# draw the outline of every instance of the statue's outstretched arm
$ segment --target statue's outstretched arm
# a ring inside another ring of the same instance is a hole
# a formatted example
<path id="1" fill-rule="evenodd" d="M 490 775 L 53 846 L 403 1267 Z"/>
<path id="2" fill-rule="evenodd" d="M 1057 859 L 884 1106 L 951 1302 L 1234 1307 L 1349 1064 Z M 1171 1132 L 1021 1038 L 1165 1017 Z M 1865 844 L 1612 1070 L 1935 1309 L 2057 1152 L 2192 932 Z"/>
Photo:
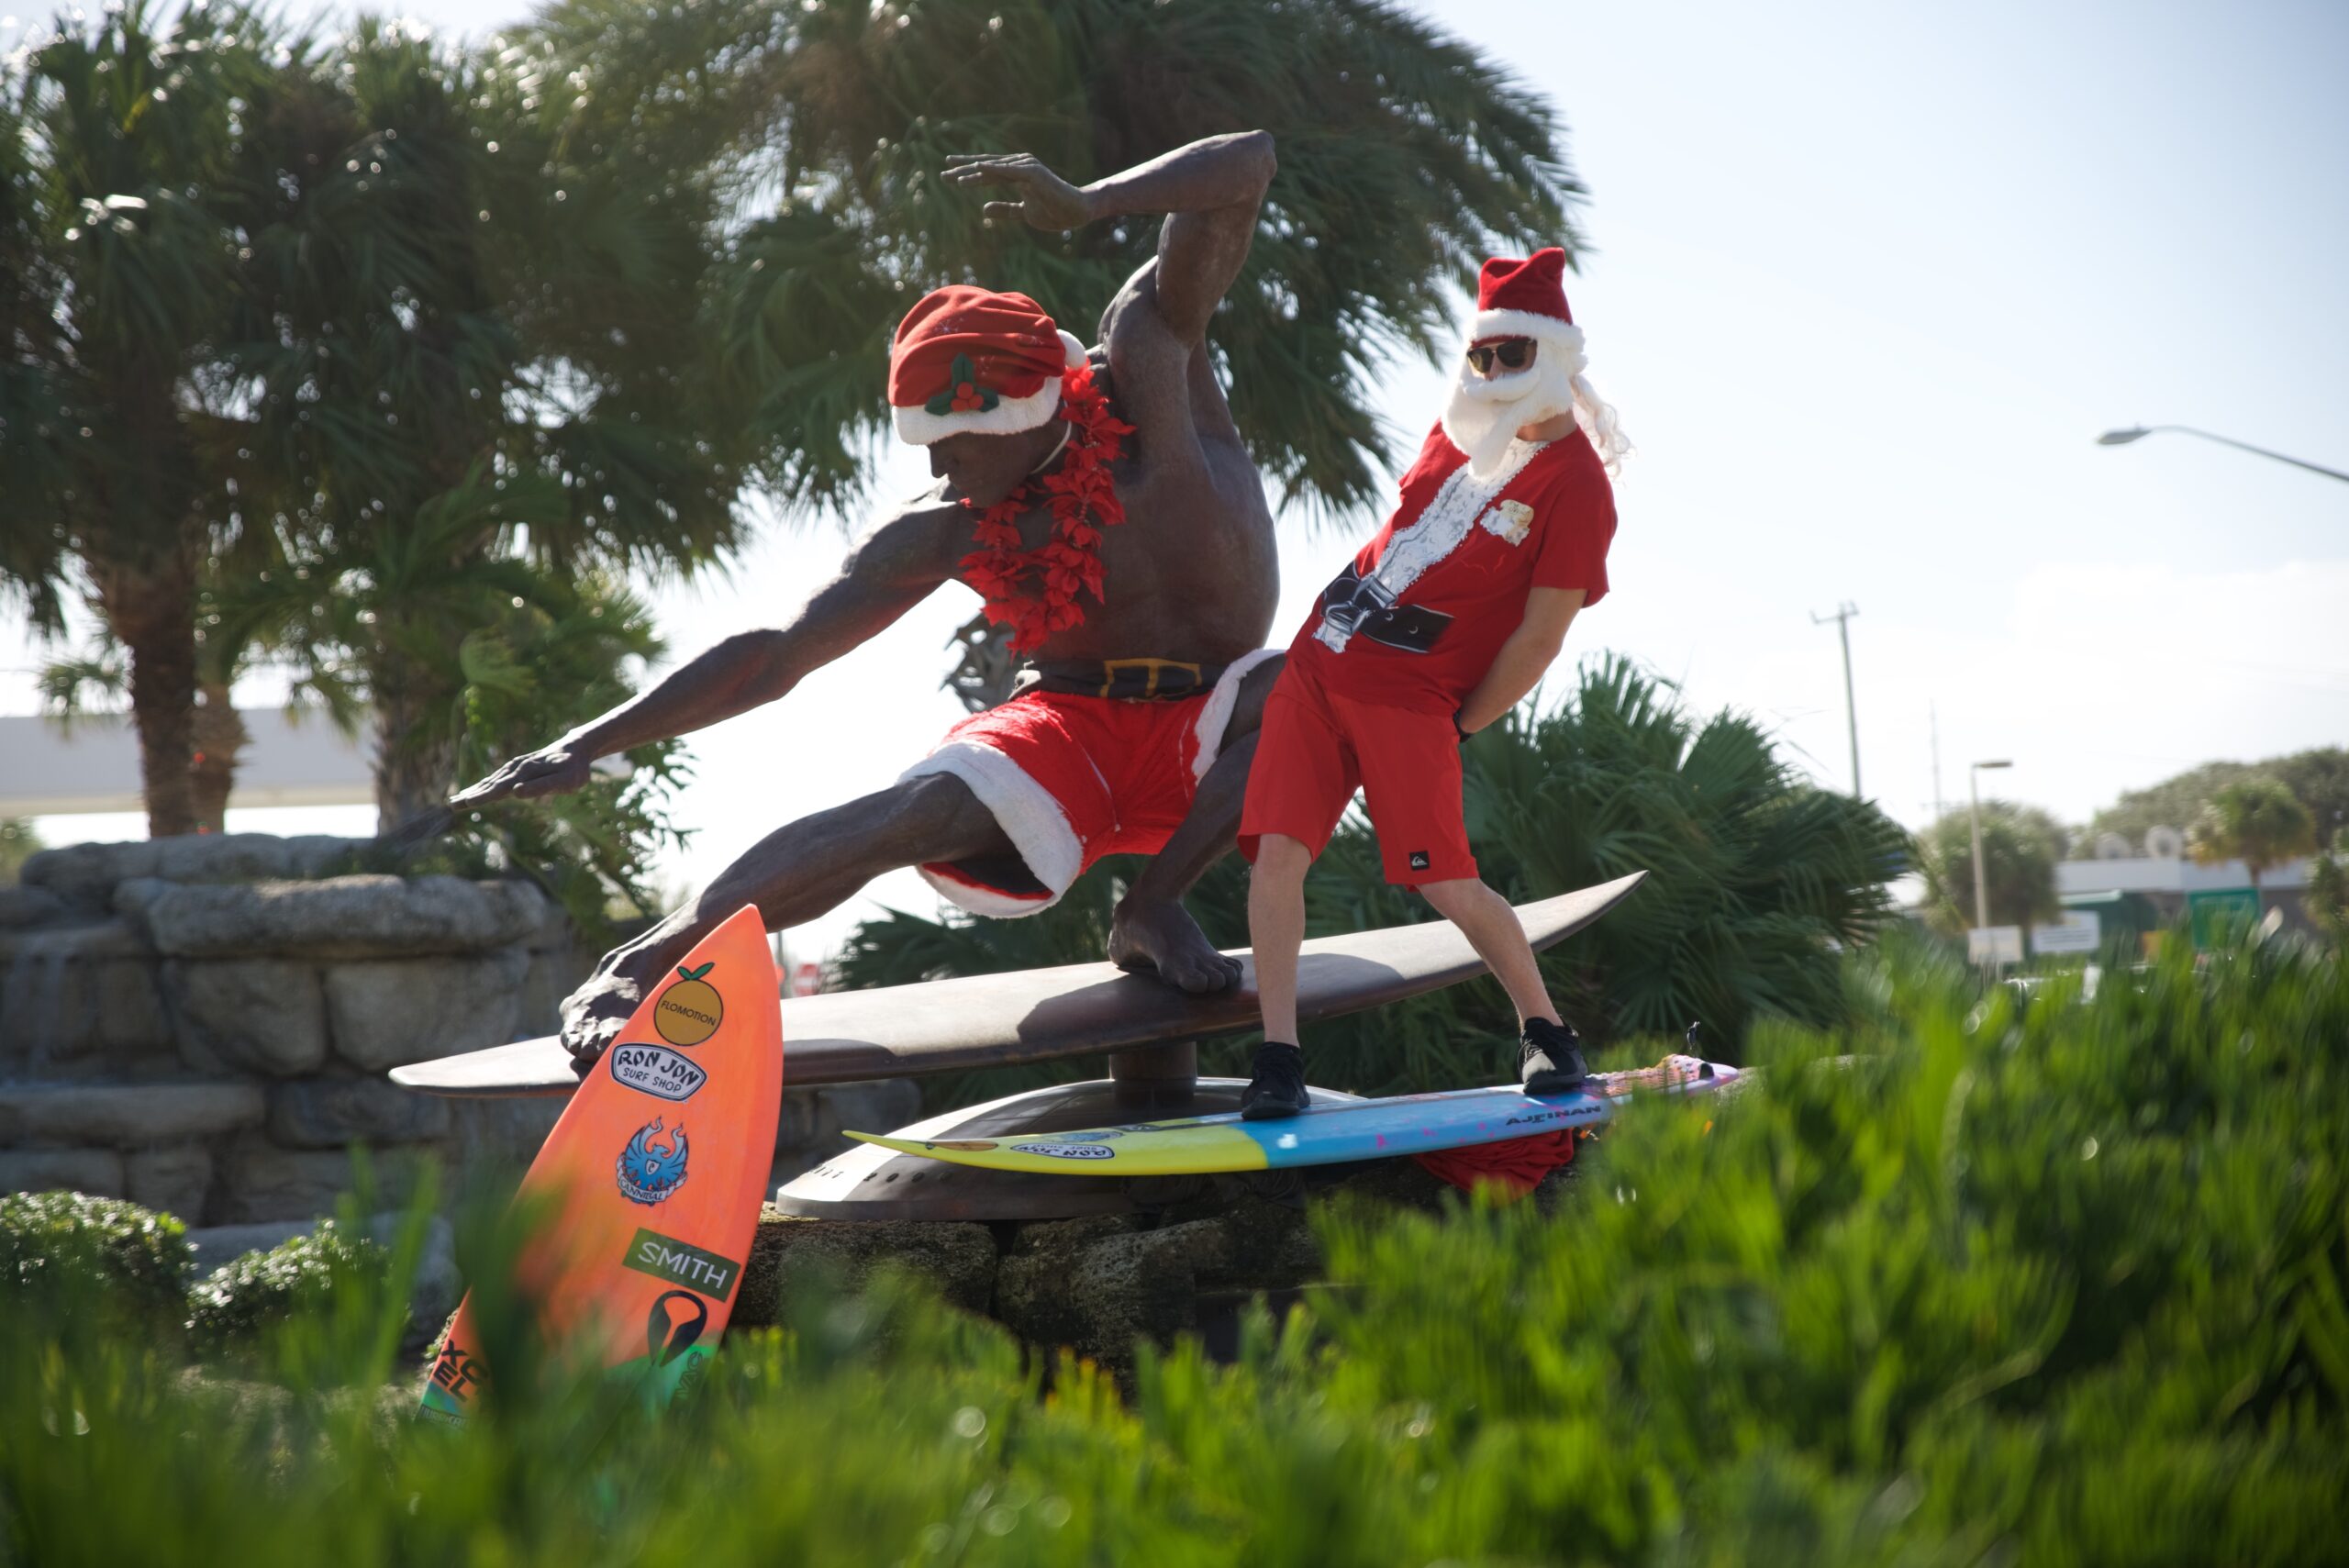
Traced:
<path id="1" fill-rule="evenodd" d="M 1030 154 L 951 157 L 947 177 L 959 184 L 1008 188 L 1009 197 L 989 201 L 985 210 L 990 219 L 1019 219 L 1040 228 L 1061 230 L 1119 216 L 1167 214 L 1154 266 L 1155 308 L 1169 328 L 1189 347 L 1203 342 L 1208 322 L 1245 261 L 1261 203 L 1276 166 L 1272 137 L 1261 130 L 1207 138 L 1082 188 L 1069 184 Z"/>
<path id="2" fill-rule="evenodd" d="M 1246 260 L 1261 204 L 1276 167 L 1272 137 L 1261 130 L 1206 139 L 1086 187 L 1097 217 L 1132 214 L 1166 214 L 1156 259 L 1154 283 L 1156 312 L 1186 346 L 1203 343 L 1208 322 Z"/>
<path id="3" fill-rule="evenodd" d="M 492 775 L 452 797 L 451 806 L 464 810 L 507 798 L 529 798 L 569 792 L 584 784 L 596 760 L 708 727 L 785 696 L 807 674 L 857 647 L 894 622 L 944 581 L 967 537 L 960 509 L 923 501 L 883 523 L 852 550 L 835 576 L 782 627 L 738 634 L 718 643 L 628 702 L 535 752 L 511 760 Z"/>

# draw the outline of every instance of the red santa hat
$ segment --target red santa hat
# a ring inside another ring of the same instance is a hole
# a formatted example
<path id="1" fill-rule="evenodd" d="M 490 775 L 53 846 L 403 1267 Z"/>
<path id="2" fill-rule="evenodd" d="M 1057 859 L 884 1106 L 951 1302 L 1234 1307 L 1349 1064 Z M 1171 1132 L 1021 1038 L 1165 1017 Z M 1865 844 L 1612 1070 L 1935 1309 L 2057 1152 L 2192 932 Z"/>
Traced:
<path id="1" fill-rule="evenodd" d="M 1063 372 L 1085 362 L 1085 347 L 1025 295 L 952 284 L 928 293 L 906 316 L 894 336 L 887 388 L 896 431 L 908 443 L 926 445 L 957 433 L 1011 434 L 1042 426 L 1058 412 Z"/>
<path id="2" fill-rule="evenodd" d="M 1584 336 L 1573 322 L 1562 284 L 1567 258 L 1562 249 L 1550 246 L 1525 259 L 1496 257 L 1486 261 L 1480 273 L 1476 312 L 1470 324 L 1469 345 L 1502 339 L 1522 337 L 1558 347 L 1569 357 L 1576 373 L 1584 363 Z"/>

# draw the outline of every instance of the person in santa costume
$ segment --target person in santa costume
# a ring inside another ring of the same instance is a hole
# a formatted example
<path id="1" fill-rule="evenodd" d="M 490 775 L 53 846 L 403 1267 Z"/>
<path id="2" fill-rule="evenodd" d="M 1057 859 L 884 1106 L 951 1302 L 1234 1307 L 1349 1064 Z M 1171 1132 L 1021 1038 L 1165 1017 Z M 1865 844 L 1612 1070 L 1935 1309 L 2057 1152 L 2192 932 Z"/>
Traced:
<path id="1" fill-rule="evenodd" d="M 1363 791 L 1389 882 L 1416 888 L 1464 933 L 1507 990 L 1519 1013 L 1520 1077 L 1530 1093 L 1561 1093 L 1586 1076 L 1578 1041 L 1550 1000 L 1532 951 L 1508 902 L 1481 881 L 1464 828 L 1460 748 L 1469 735 L 1498 720 L 1532 689 L 1559 653 L 1575 616 L 1607 594 L 1606 555 L 1617 524 L 1609 473 L 1625 449 L 1613 412 L 1585 381 L 1583 332 L 1573 323 L 1563 288 L 1564 250 L 1485 262 L 1471 330 L 1446 409 L 1400 483 L 1400 503 L 1382 528 L 1325 590 L 1293 644 L 1263 717 L 1238 843 L 1253 864 L 1249 911 L 1264 1034 L 1241 1107 L 1250 1119 L 1296 1115 L 1308 1104 L 1295 1007 L 1305 878 L 1358 787 Z"/>
<path id="2" fill-rule="evenodd" d="M 579 787 L 595 759 L 700 728 L 785 697 L 806 674 L 868 640 L 950 580 L 971 588 L 1027 666 L 1014 698 L 965 720 L 888 788 L 776 829 L 669 917 L 609 955 L 564 1006 L 564 1040 L 583 1062 L 599 1054 L 645 994 L 718 920 L 755 901 L 772 929 L 814 918 L 886 871 L 913 865 L 952 902 L 985 916 L 1029 915 L 1055 903 L 1085 868 L 1107 853 L 1152 854 L 1115 911 L 1108 956 L 1189 991 L 1235 984 L 1240 965 L 1216 951 L 1181 906 L 1182 894 L 1234 840 L 1256 721 L 1279 661 L 1264 647 L 1279 588 L 1271 516 L 1208 350 L 1207 328 L 1245 259 L 1275 160 L 1270 137 L 1255 132 L 1209 138 L 1080 189 L 1026 155 L 952 160 L 946 179 L 991 196 L 985 216 L 1056 231 L 1132 214 L 1165 214 L 1156 251 L 1108 304 L 1090 350 L 1028 295 L 957 284 L 924 295 L 896 326 L 887 362 L 887 395 L 896 433 L 928 450 L 934 485 L 881 519 L 807 604 L 777 628 L 724 640 L 637 698 L 453 798 L 460 808 Z"/>

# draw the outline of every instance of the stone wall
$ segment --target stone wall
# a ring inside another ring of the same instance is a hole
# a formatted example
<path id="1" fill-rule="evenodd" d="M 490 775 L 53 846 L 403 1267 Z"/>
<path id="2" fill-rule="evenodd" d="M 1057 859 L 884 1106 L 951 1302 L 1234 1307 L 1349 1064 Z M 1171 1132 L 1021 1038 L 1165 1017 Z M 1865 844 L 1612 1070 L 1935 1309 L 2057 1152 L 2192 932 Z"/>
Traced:
<path id="1" fill-rule="evenodd" d="M 1308 1218 L 1311 1209 L 1330 1203 L 1456 1214 L 1460 1195 L 1408 1158 L 1301 1173 L 1255 1173 L 1211 1179 L 1186 1202 L 1161 1213 L 1012 1223 L 818 1220 L 763 1210 L 734 1307 L 735 1326 L 777 1325 L 836 1291 L 862 1289 L 884 1268 L 916 1277 L 952 1307 L 992 1318 L 1031 1346 L 1069 1349 L 1103 1365 L 1130 1395 L 1138 1349 L 1197 1335 L 1212 1356 L 1236 1355 L 1242 1317 L 1252 1302 L 1265 1302 L 1277 1311 L 1332 1286 Z M 1578 1165 L 1551 1171 L 1531 1198 L 1547 1212 L 1573 1199 Z"/>
<path id="2" fill-rule="evenodd" d="M 445 1197 L 509 1179 L 536 1151 L 562 1101 L 462 1102 L 414 1095 L 387 1082 L 388 1068 L 553 1031 L 559 1004 L 588 965 L 560 910 L 526 880 L 473 882 L 449 876 L 324 875 L 354 847 L 345 839 L 232 835 L 69 848 L 33 856 L 16 887 L 0 887 L 0 1191 L 62 1187 L 130 1198 L 202 1227 L 298 1220 L 328 1214 L 351 1184 L 351 1147 L 369 1148 L 384 1202 L 404 1201 L 423 1157 L 440 1163 Z M 829 1157 L 844 1124 L 896 1126 L 917 1114 L 913 1086 L 891 1083 L 788 1093 L 774 1164 L 779 1180 Z"/>

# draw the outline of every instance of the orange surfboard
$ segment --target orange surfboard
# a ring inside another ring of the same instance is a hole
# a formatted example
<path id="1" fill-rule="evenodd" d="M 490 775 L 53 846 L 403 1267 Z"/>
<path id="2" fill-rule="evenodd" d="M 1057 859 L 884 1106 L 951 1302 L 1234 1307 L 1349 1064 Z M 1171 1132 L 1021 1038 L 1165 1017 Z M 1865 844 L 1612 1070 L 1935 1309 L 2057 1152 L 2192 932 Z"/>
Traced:
<path id="1" fill-rule="evenodd" d="M 652 1403 L 663 1402 L 697 1375 L 725 1329 L 740 1287 L 773 1159 L 783 1074 L 777 977 L 758 909 L 748 906 L 707 936 L 640 1008 L 581 1084 L 524 1178 L 516 1199 L 546 1214 L 518 1262 L 518 1282 L 537 1305 L 543 1341 L 551 1355 L 635 1383 Z M 426 1413 L 462 1419 L 496 1379 L 480 1357 L 469 1292 L 423 1389 Z"/>

